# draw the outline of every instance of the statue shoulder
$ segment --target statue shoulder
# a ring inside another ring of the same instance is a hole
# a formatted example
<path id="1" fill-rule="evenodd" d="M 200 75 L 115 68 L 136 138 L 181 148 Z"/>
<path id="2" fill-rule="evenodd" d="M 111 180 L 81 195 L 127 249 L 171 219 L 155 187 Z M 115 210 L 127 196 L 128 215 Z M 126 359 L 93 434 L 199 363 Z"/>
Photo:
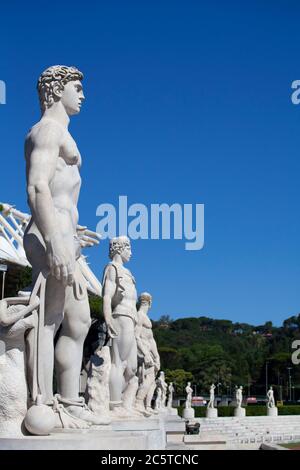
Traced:
<path id="1" fill-rule="evenodd" d="M 115 281 L 118 276 L 118 270 L 115 264 L 111 262 L 112 263 L 108 263 L 104 269 L 103 276 L 103 284 L 108 277 L 111 281 Z"/>
<path id="2" fill-rule="evenodd" d="M 30 142 L 32 146 L 45 147 L 51 147 L 54 145 L 59 145 L 63 140 L 65 132 L 61 125 L 53 120 L 43 118 L 31 128 L 26 137 L 26 143 Z"/>

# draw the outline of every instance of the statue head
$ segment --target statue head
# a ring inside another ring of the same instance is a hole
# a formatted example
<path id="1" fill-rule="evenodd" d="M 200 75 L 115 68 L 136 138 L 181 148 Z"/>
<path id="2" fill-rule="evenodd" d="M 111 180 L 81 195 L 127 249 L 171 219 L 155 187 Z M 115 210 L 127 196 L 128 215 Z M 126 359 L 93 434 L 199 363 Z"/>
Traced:
<path id="1" fill-rule="evenodd" d="M 149 293 L 145 292 L 142 292 L 139 297 L 138 302 L 140 306 L 148 306 L 146 307 L 151 308 L 152 304 L 152 297 Z"/>
<path id="2" fill-rule="evenodd" d="M 110 240 L 109 251 L 109 256 L 113 261 L 114 256 L 118 254 L 119 255 L 121 256 L 123 262 L 128 262 L 130 259 L 132 255 L 131 248 L 131 244 L 129 238 L 126 236 L 118 236 L 120 237 L 115 237 Z"/>
<path id="3" fill-rule="evenodd" d="M 68 67 L 68 66 L 57 65 L 50 67 L 43 72 L 40 77 L 37 85 L 42 113 L 53 106 L 53 104 L 60 101 L 63 105 L 68 115 L 79 114 L 84 97 L 82 85 L 83 75 L 75 66 Z"/>

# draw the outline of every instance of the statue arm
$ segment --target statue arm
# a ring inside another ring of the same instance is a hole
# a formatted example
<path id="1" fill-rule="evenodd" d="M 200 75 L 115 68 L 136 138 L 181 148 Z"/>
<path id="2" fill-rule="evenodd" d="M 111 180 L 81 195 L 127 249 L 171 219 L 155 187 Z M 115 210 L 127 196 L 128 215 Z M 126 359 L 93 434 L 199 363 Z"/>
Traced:
<path id="1" fill-rule="evenodd" d="M 55 174 L 59 152 L 59 145 L 61 130 L 52 124 L 43 126 L 32 139 L 32 143 L 33 149 L 29 157 L 27 155 L 28 167 L 28 180 L 27 189 L 28 199 L 34 220 L 43 237 L 46 247 L 48 265 L 52 274 L 59 280 L 63 281 L 65 285 L 73 283 L 73 273 L 75 260 L 73 260 L 71 255 L 64 245 L 56 218 L 53 200 L 50 189 L 51 182 Z"/>
<path id="2" fill-rule="evenodd" d="M 156 342 L 154 338 L 152 330 L 151 331 L 152 338 L 149 342 L 149 351 L 153 359 L 156 369 L 159 370 L 160 368 L 160 355 L 159 355 Z"/>
<path id="3" fill-rule="evenodd" d="M 144 357 L 145 365 L 147 366 L 151 366 L 153 365 L 153 361 L 150 352 L 148 342 L 145 341 L 139 336 L 136 337 L 137 341 L 137 344 L 138 350 Z"/>
<path id="4" fill-rule="evenodd" d="M 103 308 L 104 318 L 107 325 L 108 331 L 109 336 L 113 338 L 114 337 L 118 336 L 114 323 L 112 315 L 112 299 L 115 293 L 117 285 L 116 282 L 116 271 L 112 266 L 108 266 L 105 276 L 103 284 Z"/>

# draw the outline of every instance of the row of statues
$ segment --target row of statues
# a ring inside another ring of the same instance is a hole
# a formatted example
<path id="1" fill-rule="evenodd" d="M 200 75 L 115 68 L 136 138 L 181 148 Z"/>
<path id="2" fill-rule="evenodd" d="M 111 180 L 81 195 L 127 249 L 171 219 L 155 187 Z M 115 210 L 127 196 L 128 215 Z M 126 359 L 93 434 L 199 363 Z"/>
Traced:
<path id="1" fill-rule="evenodd" d="M 69 130 L 70 117 L 79 113 L 85 98 L 82 85 L 83 75 L 77 68 L 59 65 L 50 67 L 42 73 L 37 84 L 42 118 L 28 131 L 25 146 L 27 193 L 31 216 L 27 223 L 21 241 L 28 261 L 32 268 L 32 284 L 15 298 L 5 299 L 0 303 L 0 346 L 4 344 L 4 352 L 0 358 L 0 434 L 8 436 L 22 433 L 47 434 L 54 428 L 86 428 L 92 425 L 108 425 L 113 417 L 151 416 L 154 412 L 151 403 L 155 389 L 161 390 L 161 401 L 164 407 L 166 392 L 161 373 L 156 382 L 160 361 L 148 314 L 152 300 L 151 295 L 145 292 L 138 297 L 134 276 L 125 266 L 132 256 L 130 241 L 125 235 L 110 240 L 109 251 L 110 263 L 105 266 L 102 284 L 103 312 L 108 334 L 108 343 L 92 355 L 85 398 L 79 395 L 79 379 L 82 365 L 83 345 L 91 324 L 87 279 L 82 268 L 82 246 L 89 246 L 89 237 L 81 236 L 77 206 L 80 191 L 82 156 Z M 53 389 L 54 370 L 57 388 L 56 395 Z"/>
<path id="2" fill-rule="evenodd" d="M 240 410 L 242 409 L 243 397 L 243 386 L 236 386 L 235 391 L 235 396 L 236 408 Z M 272 410 L 276 408 L 273 388 L 271 385 L 267 393 L 267 406 L 268 410 Z M 193 390 L 191 386 L 191 382 L 188 382 L 185 390 L 187 395 L 185 405 L 185 409 L 190 409 L 192 406 L 192 398 Z M 210 395 L 209 400 L 207 406 L 207 410 L 210 411 L 215 409 L 215 388 L 217 387 L 213 383 L 210 388 Z"/>
<path id="3" fill-rule="evenodd" d="M 83 74 L 75 67 L 57 65 L 50 67 L 41 74 L 37 84 L 42 118 L 28 131 L 25 144 L 27 194 L 31 215 L 18 239 L 32 268 L 32 284 L 16 297 L 4 299 L 0 303 L 0 434 L 6 436 L 30 433 L 43 435 L 55 428 L 73 428 L 84 429 L 94 425 L 108 425 L 112 418 L 149 417 L 160 409 L 165 408 L 167 388 L 162 372 L 156 380 L 161 365 L 148 314 L 152 300 L 151 295 L 145 292 L 138 297 L 135 278 L 125 266 L 132 256 L 130 241 L 125 235 L 110 239 L 109 252 L 110 261 L 104 269 L 102 288 L 103 312 L 108 334 L 108 342 L 91 356 L 85 397 L 80 396 L 79 387 L 84 342 L 91 324 L 88 293 L 89 287 L 81 250 L 92 242 L 84 227 L 78 226 L 79 216 L 77 206 L 80 192 L 82 157 L 77 145 L 69 130 L 70 117 L 79 113 L 85 98 L 83 90 Z M 170 384 L 167 408 L 172 406 L 173 384 Z M 187 408 L 191 407 L 192 389 L 188 384 Z M 156 388 L 156 410 L 152 410 L 151 401 Z M 96 291 L 100 285 L 97 280 L 91 279 Z M 58 393 L 53 390 L 54 371 Z"/>

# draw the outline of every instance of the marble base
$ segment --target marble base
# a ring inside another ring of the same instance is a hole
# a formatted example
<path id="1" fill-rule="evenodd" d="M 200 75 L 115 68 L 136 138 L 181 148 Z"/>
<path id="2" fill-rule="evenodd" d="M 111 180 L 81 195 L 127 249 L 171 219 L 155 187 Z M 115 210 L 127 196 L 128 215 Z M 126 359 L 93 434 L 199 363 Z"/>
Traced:
<path id="1" fill-rule="evenodd" d="M 121 433 L 126 432 L 133 433 L 131 432 L 137 433 L 140 435 L 146 434 L 148 445 L 147 449 L 165 449 L 166 443 L 166 433 L 165 424 L 163 419 L 159 417 L 154 416 L 147 418 L 127 421 L 123 420 L 117 421 L 113 421 L 111 425 L 113 430 L 117 433 Z"/>
<path id="2" fill-rule="evenodd" d="M 244 417 L 246 416 L 246 412 L 245 408 L 239 407 L 234 409 L 234 417 Z"/>
<path id="3" fill-rule="evenodd" d="M 272 407 L 274 408 L 267 408 L 267 416 L 274 417 L 278 416 L 278 408 L 276 407 Z"/>
<path id="4" fill-rule="evenodd" d="M 194 419 L 195 417 L 195 412 L 193 408 L 185 408 L 183 411 L 183 418 L 186 419 Z"/>
<path id="5" fill-rule="evenodd" d="M 113 422 L 111 426 L 94 426 L 86 430 L 58 430 L 52 433 L 48 436 L 23 436 L 19 438 L 0 438 L 0 450 L 109 450 L 163 450 L 166 446 L 166 434 L 163 421 L 159 419 L 154 419 L 150 418 L 136 421 L 130 421 L 126 423 L 125 421 Z"/>
<path id="6" fill-rule="evenodd" d="M 178 416 L 178 412 L 177 408 L 167 408 L 167 411 L 168 415 L 174 416 Z"/>
<path id="7" fill-rule="evenodd" d="M 217 418 L 218 416 L 218 412 L 217 408 L 207 408 L 206 411 L 206 418 Z"/>

